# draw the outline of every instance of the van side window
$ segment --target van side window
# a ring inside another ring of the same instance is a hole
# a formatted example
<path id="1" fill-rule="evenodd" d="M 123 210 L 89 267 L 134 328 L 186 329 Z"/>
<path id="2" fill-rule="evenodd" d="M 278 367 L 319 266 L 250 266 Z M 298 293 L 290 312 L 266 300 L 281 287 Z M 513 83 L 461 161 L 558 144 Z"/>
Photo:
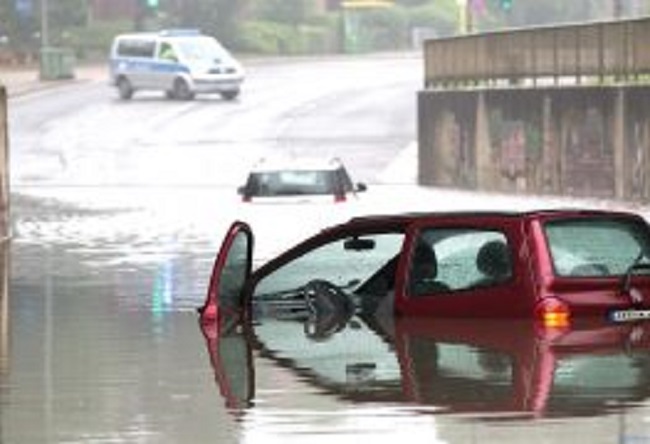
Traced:
<path id="1" fill-rule="evenodd" d="M 119 41 L 117 48 L 117 55 L 125 57 L 140 57 L 153 58 L 155 47 L 155 41 L 151 40 L 137 39 L 123 39 Z"/>

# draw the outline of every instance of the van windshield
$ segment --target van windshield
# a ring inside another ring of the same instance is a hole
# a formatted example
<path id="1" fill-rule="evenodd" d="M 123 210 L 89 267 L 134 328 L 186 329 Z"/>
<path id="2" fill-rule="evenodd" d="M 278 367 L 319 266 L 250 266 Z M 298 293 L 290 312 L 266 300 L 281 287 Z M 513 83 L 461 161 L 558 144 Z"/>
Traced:
<path id="1" fill-rule="evenodd" d="M 224 47 L 222 46 L 213 38 L 205 36 L 207 37 L 203 37 L 188 39 L 179 39 L 177 46 L 179 51 L 184 59 L 190 61 L 206 60 L 217 61 L 227 58 L 228 54 Z"/>

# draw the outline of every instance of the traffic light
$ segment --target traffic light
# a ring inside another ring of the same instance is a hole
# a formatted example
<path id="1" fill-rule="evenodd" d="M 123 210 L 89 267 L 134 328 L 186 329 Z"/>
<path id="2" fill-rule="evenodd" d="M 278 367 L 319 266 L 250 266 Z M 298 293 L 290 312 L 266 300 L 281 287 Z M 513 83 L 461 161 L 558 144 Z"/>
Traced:
<path id="1" fill-rule="evenodd" d="M 500 0 L 500 7 L 503 11 L 507 11 L 506 12 L 511 10 L 513 5 L 513 0 Z"/>

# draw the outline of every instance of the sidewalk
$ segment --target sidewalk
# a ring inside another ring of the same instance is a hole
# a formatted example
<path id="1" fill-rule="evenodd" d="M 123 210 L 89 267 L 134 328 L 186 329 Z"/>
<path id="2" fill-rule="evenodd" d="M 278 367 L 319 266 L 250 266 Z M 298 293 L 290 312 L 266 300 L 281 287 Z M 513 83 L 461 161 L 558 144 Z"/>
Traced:
<path id="1" fill-rule="evenodd" d="M 39 77 L 39 70 L 38 66 L 21 68 L 9 67 L 0 67 L 0 84 L 6 88 L 8 97 L 18 97 L 29 93 L 76 82 L 83 82 L 104 81 L 108 79 L 107 66 L 98 64 L 82 65 L 74 68 L 74 77 L 70 79 L 52 80 L 41 80 Z"/>

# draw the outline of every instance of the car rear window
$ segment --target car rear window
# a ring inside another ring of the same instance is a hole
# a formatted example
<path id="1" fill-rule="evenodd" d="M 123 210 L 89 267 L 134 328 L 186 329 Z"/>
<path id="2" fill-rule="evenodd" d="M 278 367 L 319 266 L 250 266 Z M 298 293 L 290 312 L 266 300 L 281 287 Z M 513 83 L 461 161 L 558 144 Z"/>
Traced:
<path id="1" fill-rule="evenodd" d="M 246 193 L 251 196 L 261 197 L 266 196 L 314 195 L 329 194 L 333 194 L 337 192 L 335 179 L 333 170 L 285 170 L 283 171 L 273 171 L 252 173 L 249 177 L 246 187 Z"/>
<path id="2" fill-rule="evenodd" d="M 634 262 L 650 263 L 650 241 L 647 225 L 641 221 L 618 219 L 595 218 L 550 221 L 545 224 L 545 230 L 556 274 L 563 276 L 600 276 L 623 275 Z"/>

